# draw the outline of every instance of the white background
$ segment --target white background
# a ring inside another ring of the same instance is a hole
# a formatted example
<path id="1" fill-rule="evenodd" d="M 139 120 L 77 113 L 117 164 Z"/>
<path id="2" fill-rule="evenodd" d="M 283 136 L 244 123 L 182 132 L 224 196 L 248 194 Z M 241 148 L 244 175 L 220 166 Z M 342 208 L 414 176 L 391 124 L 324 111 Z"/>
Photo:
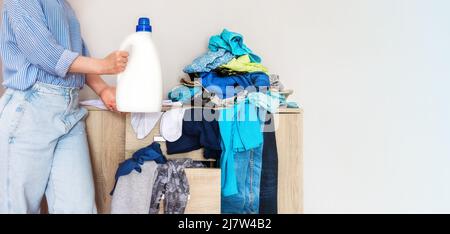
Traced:
<path id="1" fill-rule="evenodd" d="M 244 34 L 247 45 L 263 58 L 263 62 L 273 72 L 280 74 L 286 86 L 295 90 L 294 99 L 305 108 L 305 213 L 450 213 L 450 91 L 450 13 L 450 1 L 444 0 L 229 0 L 132 0 L 122 1 L 100 0 L 70 0 L 81 21 L 83 34 L 94 56 L 102 57 L 118 47 L 123 39 L 132 32 L 139 16 L 152 17 L 155 39 L 161 55 L 166 91 L 175 84 L 182 75 L 182 68 L 206 50 L 209 36 L 218 33 L 225 27 Z M 86 90 L 83 97 L 93 97 Z M 113 78 L 107 78 L 112 84 Z"/>

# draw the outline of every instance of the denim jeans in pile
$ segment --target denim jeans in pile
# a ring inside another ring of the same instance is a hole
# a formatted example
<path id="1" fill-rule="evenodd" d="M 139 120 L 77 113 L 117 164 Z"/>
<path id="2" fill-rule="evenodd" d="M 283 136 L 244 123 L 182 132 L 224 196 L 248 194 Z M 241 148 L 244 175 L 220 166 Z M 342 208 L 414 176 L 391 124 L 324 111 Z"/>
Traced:
<path id="1" fill-rule="evenodd" d="M 7 90 L 0 100 L 0 213 L 39 213 L 41 201 L 45 193 L 50 213 L 96 213 L 93 178 L 84 121 L 87 111 L 78 105 L 78 98 L 79 88 L 67 88 L 40 83 L 36 83 L 33 87 L 25 91 Z"/>
<path id="2" fill-rule="evenodd" d="M 260 198 L 260 186 L 262 162 L 262 146 L 245 152 L 235 153 L 234 159 L 238 190 L 237 194 L 229 196 L 222 196 L 222 204 L 221 206 L 223 214 L 259 214 Z"/>

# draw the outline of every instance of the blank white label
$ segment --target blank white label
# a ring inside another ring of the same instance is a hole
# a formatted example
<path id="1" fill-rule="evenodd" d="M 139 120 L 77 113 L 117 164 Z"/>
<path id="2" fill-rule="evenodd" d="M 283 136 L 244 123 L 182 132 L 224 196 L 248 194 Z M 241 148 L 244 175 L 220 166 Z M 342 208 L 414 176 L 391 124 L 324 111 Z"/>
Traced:
<path id="1" fill-rule="evenodd" d="M 154 142 L 165 142 L 166 140 L 161 136 L 155 136 L 154 138 Z"/>

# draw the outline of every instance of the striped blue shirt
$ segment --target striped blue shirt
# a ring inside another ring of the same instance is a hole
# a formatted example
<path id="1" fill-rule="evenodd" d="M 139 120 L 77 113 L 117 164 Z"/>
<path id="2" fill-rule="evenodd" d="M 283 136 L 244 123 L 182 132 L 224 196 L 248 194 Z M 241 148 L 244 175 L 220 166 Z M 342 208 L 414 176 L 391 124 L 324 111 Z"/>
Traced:
<path id="1" fill-rule="evenodd" d="M 68 73 L 69 68 L 75 59 L 80 55 L 89 56 L 89 52 L 84 44 L 81 36 L 80 25 L 72 8 L 66 0 L 4 0 L 4 5 L 2 15 L 2 23 L 0 39 L 0 53 L 3 63 L 3 76 L 4 80 L 3 85 L 8 88 L 19 90 L 25 90 L 34 85 L 37 81 L 50 84 L 67 87 L 80 87 L 84 86 L 85 78 L 84 74 L 76 74 Z"/>

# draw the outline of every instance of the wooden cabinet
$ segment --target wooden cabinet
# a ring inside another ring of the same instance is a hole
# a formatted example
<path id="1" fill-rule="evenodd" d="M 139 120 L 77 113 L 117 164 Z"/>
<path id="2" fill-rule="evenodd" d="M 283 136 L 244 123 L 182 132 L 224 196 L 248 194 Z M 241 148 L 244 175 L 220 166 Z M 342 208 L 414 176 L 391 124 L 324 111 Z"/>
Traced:
<path id="1" fill-rule="evenodd" d="M 130 115 L 112 113 L 89 107 L 89 115 L 86 121 L 88 138 L 96 187 L 96 198 L 99 213 L 109 213 L 111 198 L 109 194 L 114 184 L 114 176 L 119 163 L 131 156 L 133 152 L 153 142 L 155 136 L 159 136 L 159 127 L 155 127 L 151 134 L 144 140 L 137 140 L 130 124 Z M 276 115 L 277 129 L 276 135 L 279 154 L 279 180 L 278 195 L 279 213 L 295 214 L 303 212 L 303 116 L 302 110 L 291 109 L 283 109 Z M 191 214 L 200 213 L 220 213 L 220 169 L 188 169 L 187 173 L 191 186 L 191 199 L 186 212 Z M 167 157 L 172 158 L 192 158 L 196 160 L 204 160 L 201 149 L 190 153 Z M 162 148 L 165 153 L 165 144 L 161 143 Z"/>
<path id="2" fill-rule="evenodd" d="M 125 160 L 125 115 L 94 109 L 89 109 L 89 114 L 86 120 L 87 132 L 94 177 L 97 207 L 99 213 L 104 214 L 110 213 L 111 196 L 109 195 L 115 183 L 114 177 L 119 164 L 121 162 Z"/>
<path id="3" fill-rule="evenodd" d="M 303 213 L 303 113 L 301 112 L 286 112 L 275 115 L 277 126 L 276 131 L 278 154 L 279 155 L 278 162 L 279 166 L 278 175 L 278 210 L 280 214 L 299 214 Z"/>

